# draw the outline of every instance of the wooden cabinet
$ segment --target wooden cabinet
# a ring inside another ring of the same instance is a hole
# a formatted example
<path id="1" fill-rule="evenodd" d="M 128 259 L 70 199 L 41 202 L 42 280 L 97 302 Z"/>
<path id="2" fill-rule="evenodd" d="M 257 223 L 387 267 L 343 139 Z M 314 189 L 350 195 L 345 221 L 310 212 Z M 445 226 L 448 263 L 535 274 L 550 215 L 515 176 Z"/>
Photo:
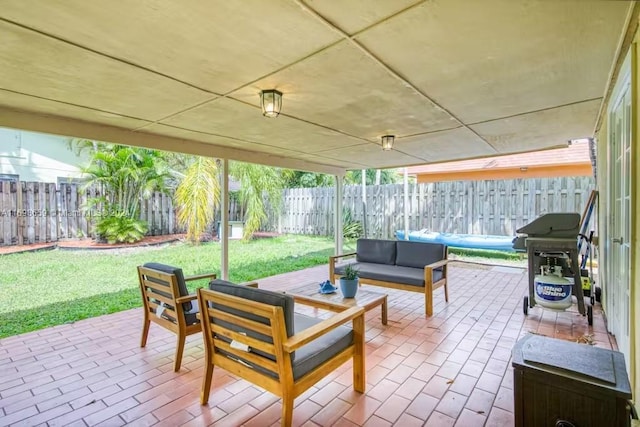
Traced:
<path id="1" fill-rule="evenodd" d="M 622 353 L 536 335 L 529 335 L 517 342 L 512 351 L 514 372 L 514 411 L 516 427 L 574 427 L 630 426 L 629 402 L 631 395 L 630 386 Z"/>

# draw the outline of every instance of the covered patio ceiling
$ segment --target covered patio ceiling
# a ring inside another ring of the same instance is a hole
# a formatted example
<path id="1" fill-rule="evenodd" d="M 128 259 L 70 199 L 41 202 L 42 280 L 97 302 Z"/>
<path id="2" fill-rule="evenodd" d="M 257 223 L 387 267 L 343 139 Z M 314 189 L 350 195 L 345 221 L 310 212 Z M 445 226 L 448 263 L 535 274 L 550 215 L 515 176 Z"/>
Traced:
<path id="1" fill-rule="evenodd" d="M 566 145 L 567 140 L 592 136 L 634 2 L 571 1 L 451 0 L 414 1 L 319 0 L 173 1 L 123 1 L 49 0 L 35 4 L 21 0 L 2 0 L 0 12 L 0 126 L 11 127 L 326 173 L 342 173 L 345 169 L 388 168 L 538 150 Z M 276 88 L 283 93 L 283 114 L 274 120 L 260 115 L 259 91 Z M 386 134 L 397 135 L 394 151 L 381 152 L 380 137 Z"/>

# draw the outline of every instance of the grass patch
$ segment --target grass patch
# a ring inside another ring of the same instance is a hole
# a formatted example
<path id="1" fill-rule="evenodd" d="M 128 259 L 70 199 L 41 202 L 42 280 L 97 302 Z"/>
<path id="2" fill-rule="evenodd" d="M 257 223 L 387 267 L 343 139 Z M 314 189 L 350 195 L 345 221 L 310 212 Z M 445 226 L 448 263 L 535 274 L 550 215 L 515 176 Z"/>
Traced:
<path id="1" fill-rule="evenodd" d="M 464 257 L 472 257 L 492 259 L 517 260 L 521 260 L 524 255 L 514 252 L 499 251 L 493 250 L 471 249 L 458 248 L 448 247 L 449 253 Z"/>
<path id="2" fill-rule="evenodd" d="M 0 295 L 0 338 L 141 306 L 136 266 L 153 261 L 181 267 L 186 275 L 214 272 L 220 273 L 220 244 L 213 242 L 195 246 L 179 243 L 168 246 L 104 251 L 74 251 L 56 250 L 13 254 L 0 256 L 0 282 L 3 291 Z M 333 254 L 334 242 L 330 238 L 293 235 L 286 235 L 270 239 L 259 239 L 246 243 L 231 240 L 229 251 L 229 264 L 230 280 L 238 282 L 258 279 L 327 263 L 329 256 Z M 206 285 L 206 281 L 188 283 L 191 291 Z M 345 250 L 353 249 L 354 245 L 345 244 Z"/>

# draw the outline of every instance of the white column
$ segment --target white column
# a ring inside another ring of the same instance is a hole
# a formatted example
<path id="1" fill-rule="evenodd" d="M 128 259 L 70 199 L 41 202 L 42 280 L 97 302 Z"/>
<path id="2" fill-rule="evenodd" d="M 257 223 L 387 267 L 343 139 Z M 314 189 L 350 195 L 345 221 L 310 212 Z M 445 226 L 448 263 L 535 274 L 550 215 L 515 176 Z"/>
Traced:
<path id="1" fill-rule="evenodd" d="M 221 245 L 221 278 L 225 280 L 229 279 L 228 270 L 229 270 L 228 263 L 229 235 L 228 237 L 229 223 L 229 164 L 227 159 L 222 159 L 222 184 L 221 207 L 221 212 L 220 235 L 219 237 Z"/>
<path id="2" fill-rule="evenodd" d="M 405 166 L 404 171 L 404 228 L 404 239 L 409 241 L 409 211 L 408 213 L 409 205 L 408 180 L 408 170 Z"/>
<path id="3" fill-rule="evenodd" d="M 362 237 L 366 238 L 367 236 L 367 214 L 366 191 L 366 169 L 362 169 L 362 199 L 363 221 L 363 232 L 364 236 Z"/>
<path id="4" fill-rule="evenodd" d="M 335 222 L 334 227 L 335 255 L 341 255 L 343 252 L 343 220 L 342 216 L 343 198 L 343 175 L 335 175 L 335 184 L 336 186 L 335 190 L 334 213 Z"/>

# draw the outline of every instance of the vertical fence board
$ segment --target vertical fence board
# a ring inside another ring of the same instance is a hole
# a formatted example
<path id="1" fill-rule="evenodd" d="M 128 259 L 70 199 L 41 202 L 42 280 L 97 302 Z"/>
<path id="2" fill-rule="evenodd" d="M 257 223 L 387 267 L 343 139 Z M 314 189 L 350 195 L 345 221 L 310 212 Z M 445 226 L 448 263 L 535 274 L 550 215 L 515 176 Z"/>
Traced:
<path id="1" fill-rule="evenodd" d="M 7 182 L 0 182 L 2 190 L 2 227 L 3 245 L 7 246 L 14 244 L 13 238 L 15 235 L 13 232 L 13 224 L 17 219 L 15 213 L 18 205 L 13 203 L 12 192 L 11 190 L 15 183 Z"/>
<path id="2" fill-rule="evenodd" d="M 56 198 L 56 193 L 57 191 L 56 184 L 50 182 L 47 186 L 48 191 L 47 196 L 47 208 L 48 212 L 47 223 L 47 235 L 46 242 L 53 242 L 57 241 L 58 231 L 58 222 L 57 220 L 58 216 Z"/>
<path id="3" fill-rule="evenodd" d="M 37 206 L 36 211 L 37 215 L 36 219 L 37 223 L 37 234 L 36 232 L 37 241 L 41 243 L 45 243 L 47 235 L 47 227 L 48 221 L 47 217 L 46 190 L 47 183 L 38 182 L 36 188 L 37 202 Z"/>

